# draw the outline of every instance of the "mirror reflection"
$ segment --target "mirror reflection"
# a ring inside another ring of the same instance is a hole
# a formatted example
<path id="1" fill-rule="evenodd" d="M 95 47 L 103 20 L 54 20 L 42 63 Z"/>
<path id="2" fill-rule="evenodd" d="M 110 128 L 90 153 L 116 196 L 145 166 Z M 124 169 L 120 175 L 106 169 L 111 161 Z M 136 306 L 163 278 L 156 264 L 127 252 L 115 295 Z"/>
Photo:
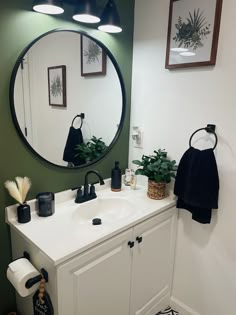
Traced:
<path id="1" fill-rule="evenodd" d="M 13 102 L 17 126 L 24 138 L 35 152 L 48 161 L 59 166 L 70 167 L 78 167 L 92 162 L 105 154 L 108 150 L 114 139 L 118 135 L 122 117 L 123 101 L 120 80 L 114 65 L 104 49 L 98 45 L 96 41 L 82 34 L 68 31 L 57 31 L 44 36 L 33 45 L 24 56 L 17 70 L 14 85 Z"/>

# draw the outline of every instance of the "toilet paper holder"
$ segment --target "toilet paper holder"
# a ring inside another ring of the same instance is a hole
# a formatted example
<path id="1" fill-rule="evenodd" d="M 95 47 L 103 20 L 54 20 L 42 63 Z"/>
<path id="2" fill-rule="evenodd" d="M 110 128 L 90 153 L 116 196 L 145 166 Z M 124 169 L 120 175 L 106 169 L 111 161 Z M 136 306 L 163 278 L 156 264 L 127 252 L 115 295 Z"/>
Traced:
<path id="1" fill-rule="evenodd" d="M 41 281 L 42 278 L 44 278 L 47 283 L 48 281 L 48 272 L 43 268 L 40 270 L 41 274 L 35 277 L 31 278 L 25 283 L 25 287 L 28 289 L 29 289 L 35 284 Z"/>
<path id="2" fill-rule="evenodd" d="M 47 283 L 48 281 L 48 272 L 43 268 L 40 270 L 41 274 L 35 277 L 31 278 L 25 283 L 25 287 L 28 289 L 29 289 L 35 284 L 41 281 L 42 278 L 44 278 Z M 24 251 L 23 256 L 25 258 L 29 260 L 30 262 L 30 254 L 26 251 Z"/>

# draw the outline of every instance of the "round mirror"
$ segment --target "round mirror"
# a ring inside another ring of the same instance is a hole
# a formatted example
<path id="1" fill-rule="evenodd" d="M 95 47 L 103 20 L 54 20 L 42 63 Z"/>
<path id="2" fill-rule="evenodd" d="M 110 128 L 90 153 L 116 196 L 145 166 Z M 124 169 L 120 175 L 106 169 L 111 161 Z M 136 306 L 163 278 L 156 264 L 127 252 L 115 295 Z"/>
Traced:
<path id="1" fill-rule="evenodd" d="M 35 40 L 23 51 L 14 68 L 11 80 L 10 94 L 11 108 L 14 122 L 22 138 L 32 151 L 45 160 L 55 165 L 63 167 L 82 167 L 94 163 L 104 157 L 116 142 L 122 128 L 125 112 L 125 94 L 124 83 L 118 66 L 112 54 L 103 44 L 85 33 L 69 30 L 55 30 L 41 36 Z"/>

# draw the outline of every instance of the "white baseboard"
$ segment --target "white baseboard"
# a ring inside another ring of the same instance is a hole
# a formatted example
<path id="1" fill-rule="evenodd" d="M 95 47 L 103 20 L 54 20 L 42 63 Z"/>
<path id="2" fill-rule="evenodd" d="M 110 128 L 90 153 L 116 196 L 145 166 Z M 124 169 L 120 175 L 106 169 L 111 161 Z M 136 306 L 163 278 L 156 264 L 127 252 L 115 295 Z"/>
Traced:
<path id="1" fill-rule="evenodd" d="M 173 297 L 171 297 L 170 304 L 170 305 L 172 308 L 180 313 L 180 315 L 200 315 L 199 313 L 189 307 L 179 300 Z"/>
<path id="2" fill-rule="evenodd" d="M 154 307 L 148 311 L 148 312 L 144 314 L 146 315 L 150 315 L 157 314 L 159 312 L 164 310 L 169 306 L 170 296 L 168 293 L 167 295 L 162 298 L 158 303 L 157 305 L 154 305 Z M 137 312 L 136 314 L 138 314 Z"/>

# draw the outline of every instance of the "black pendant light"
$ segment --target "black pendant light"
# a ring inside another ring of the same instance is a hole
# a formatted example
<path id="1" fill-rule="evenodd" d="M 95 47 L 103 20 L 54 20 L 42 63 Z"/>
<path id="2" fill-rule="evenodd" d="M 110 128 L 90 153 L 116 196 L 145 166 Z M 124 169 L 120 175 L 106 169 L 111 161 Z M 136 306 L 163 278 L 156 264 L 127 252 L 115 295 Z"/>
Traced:
<path id="1" fill-rule="evenodd" d="M 41 13 L 48 14 L 56 15 L 58 14 L 62 14 L 64 11 L 63 7 L 62 2 L 61 0 L 34 0 L 33 10 Z"/>
<path id="2" fill-rule="evenodd" d="M 114 1 L 115 0 L 108 0 L 108 1 L 101 16 L 101 22 L 98 28 L 99 30 L 110 33 L 118 33 L 122 31 L 121 25 L 120 23 L 120 19 L 116 5 Z"/>
<path id="3" fill-rule="evenodd" d="M 76 9 L 75 8 L 73 19 L 80 22 L 87 23 L 96 23 L 100 22 L 100 19 L 98 15 L 96 4 L 96 0 L 79 0 Z"/>

